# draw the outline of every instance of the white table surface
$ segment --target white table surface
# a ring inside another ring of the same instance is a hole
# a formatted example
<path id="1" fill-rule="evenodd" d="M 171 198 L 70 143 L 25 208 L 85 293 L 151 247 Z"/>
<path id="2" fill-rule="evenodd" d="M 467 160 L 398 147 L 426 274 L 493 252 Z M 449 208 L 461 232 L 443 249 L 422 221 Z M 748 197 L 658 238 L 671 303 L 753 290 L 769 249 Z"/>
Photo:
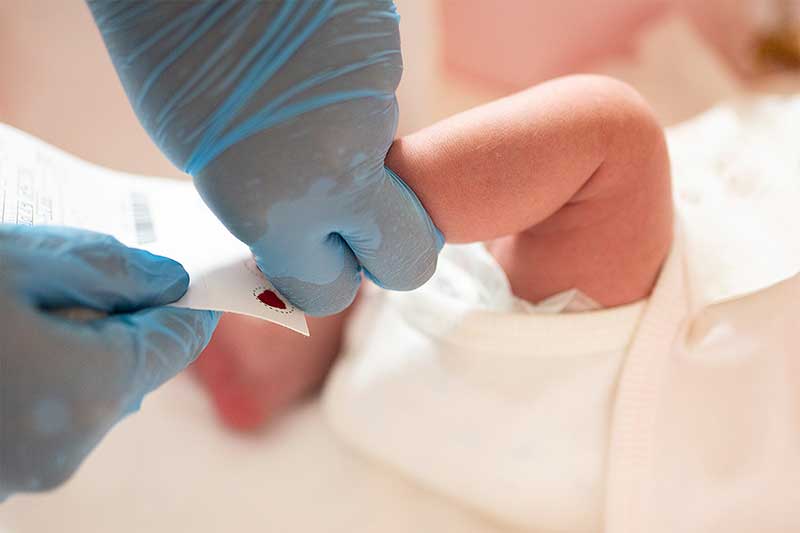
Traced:
<path id="1" fill-rule="evenodd" d="M 472 533 L 491 533 L 510 530 L 493 524 L 466 509 L 459 508 L 407 482 L 380 466 L 352 453 L 328 430 L 316 401 L 307 404 L 266 433 L 252 438 L 234 435 L 218 425 L 203 391 L 187 376 L 181 376 L 146 399 L 140 412 L 120 423 L 90 456 L 74 478 L 61 488 L 46 495 L 12 497 L 0 509 L 0 533 L 78 532 L 82 533 L 175 532 L 189 531 L 196 533 L 228 531 L 357 533 L 361 532 L 402 533 L 421 531 Z"/>

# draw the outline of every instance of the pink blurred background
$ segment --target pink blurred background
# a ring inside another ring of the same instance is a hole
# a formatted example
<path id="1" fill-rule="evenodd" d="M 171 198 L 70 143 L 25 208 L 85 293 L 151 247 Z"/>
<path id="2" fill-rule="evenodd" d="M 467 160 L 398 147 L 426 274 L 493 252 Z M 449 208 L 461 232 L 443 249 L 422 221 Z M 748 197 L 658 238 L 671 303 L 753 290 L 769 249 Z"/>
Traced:
<path id="1" fill-rule="evenodd" d="M 417 129 L 445 116 L 543 80 L 578 70 L 614 75 L 637 87 L 651 103 L 665 126 L 690 117 L 722 99 L 736 96 L 749 72 L 748 62 L 756 29 L 764 25 L 780 0 L 396 0 L 401 17 L 405 72 L 398 95 L 401 103 L 400 133 Z M 153 146 L 133 116 L 86 7 L 82 0 L 5 0 L 0 7 L 0 120 L 24 129 L 79 156 L 107 166 L 144 174 L 180 176 Z"/>
<path id="2" fill-rule="evenodd" d="M 754 32 L 769 12 L 771 1 L 765 0 L 506 0 L 498 2 L 482 0 L 440 0 L 443 28 L 443 52 L 445 65 L 454 71 L 473 76 L 487 83 L 500 85 L 515 90 L 549 78 L 568 73 L 610 56 L 635 53 L 635 40 L 642 31 L 663 17 L 681 12 L 708 41 L 734 68 L 743 73 L 747 71 L 747 53 Z"/>

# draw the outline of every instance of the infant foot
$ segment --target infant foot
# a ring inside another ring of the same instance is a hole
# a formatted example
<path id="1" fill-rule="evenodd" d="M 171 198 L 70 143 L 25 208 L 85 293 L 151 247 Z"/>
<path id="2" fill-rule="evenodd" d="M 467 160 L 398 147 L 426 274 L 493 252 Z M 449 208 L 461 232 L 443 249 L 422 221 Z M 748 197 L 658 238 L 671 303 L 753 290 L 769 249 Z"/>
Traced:
<path id="1" fill-rule="evenodd" d="M 342 314 L 319 319 L 309 318 L 309 327 L 313 337 L 306 337 L 277 325 L 253 318 L 225 313 L 208 346 L 191 367 L 192 372 L 208 392 L 217 413 L 224 424 L 232 429 L 244 432 L 252 432 L 264 427 L 303 398 L 316 391 L 323 381 L 338 351 L 341 334 Z"/>

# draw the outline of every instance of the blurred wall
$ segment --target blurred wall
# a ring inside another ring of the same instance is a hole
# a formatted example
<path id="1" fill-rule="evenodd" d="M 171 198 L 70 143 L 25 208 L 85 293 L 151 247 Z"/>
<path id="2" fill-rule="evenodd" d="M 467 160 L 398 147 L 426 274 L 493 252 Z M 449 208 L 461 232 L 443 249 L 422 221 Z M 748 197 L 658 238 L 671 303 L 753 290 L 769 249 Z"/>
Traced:
<path id="1" fill-rule="evenodd" d="M 441 0 L 440 20 L 443 37 L 442 51 L 444 64 L 455 74 L 473 78 L 489 85 L 515 90 L 579 69 L 610 56 L 632 53 L 641 30 L 671 12 L 683 12 L 732 67 L 743 73 L 747 71 L 747 60 L 754 31 L 774 0 L 506 0 L 496 2 L 481 0 Z"/>
<path id="2" fill-rule="evenodd" d="M 441 13 L 444 63 L 454 73 L 462 73 L 488 83 L 495 84 L 514 90 L 575 70 L 608 56 L 630 52 L 636 33 L 665 9 L 668 0 L 504 0 L 497 2 L 482 0 L 441 0 Z"/>
<path id="3" fill-rule="evenodd" d="M 144 174 L 171 176 L 180 175 L 150 141 L 130 108 L 87 7 L 82 0 L 1 0 L 0 5 L 0 120 L 29 132 L 81 157 L 102 165 Z"/>
<path id="4" fill-rule="evenodd" d="M 753 25 L 742 6 L 770 0 L 396 0 L 400 15 L 405 72 L 398 94 L 400 102 L 400 134 L 417 129 L 434 121 L 552 75 L 590 68 L 583 63 L 598 62 L 611 56 L 631 58 L 639 34 L 657 19 L 662 10 L 685 9 L 676 3 L 689 5 L 695 24 L 734 50 L 747 35 L 732 29 Z M 0 119 L 34 134 L 81 157 L 106 166 L 144 174 L 171 176 L 180 175 L 152 144 L 132 112 L 83 0 L 4 0 L 0 2 Z M 671 58 L 681 67 L 665 62 L 675 32 L 665 34 L 652 44 L 659 50 L 636 52 L 647 65 L 634 77 L 621 68 L 614 71 L 643 91 L 670 122 L 707 106 L 710 97 L 690 106 L 680 100 L 694 97 L 715 65 L 697 46 L 679 48 L 684 56 Z M 670 85 L 678 83 L 685 89 L 681 95 Z"/>

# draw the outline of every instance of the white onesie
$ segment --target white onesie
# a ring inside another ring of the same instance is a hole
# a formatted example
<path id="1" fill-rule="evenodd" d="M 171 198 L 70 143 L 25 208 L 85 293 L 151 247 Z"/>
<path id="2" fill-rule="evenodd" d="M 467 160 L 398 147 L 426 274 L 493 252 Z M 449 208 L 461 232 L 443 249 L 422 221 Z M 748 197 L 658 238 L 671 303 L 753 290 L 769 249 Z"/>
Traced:
<path id="1" fill-rule="evenodd" d="M 606 456 L 614 391 L 623 358 L 645 306 L 644 302 L 608 310 L 582 313 L 544 314 L 525 307 L 511 293 L 505 274 L 481 244 L 445 247 L 434 279 L 414 293 L 378 293 L 363 303 L 350 329 L 350 355 L 339 365 L 328 386 L 326 401 L 328 417 L 340 434 L 364 451 L 389 463 L 428 486 L 500 517 L 549 530 L 588 531 L 602 519 Z"/>
<path id="2" fill-rule="evenodd" d="M 355 448 L 441 494 L 506 523 L 539 531 L 588 532 L 725 532 L 800 531 L 800 322 L 795 311 L 800 305 L 800 173 L 800 101 L 769 101 L 718 109 L 670 133 L 679 223 L 673 248 L 649 302 L 587 313 L 543 314 L 520 304 L 512 295 L 504 273 L 481 245 L 447 247 L 433 281 L 414 293 L 379 294 L 366 299 L 351 326 L 347 348 L 328 383 L 324 398 L 326 416 L 336 432 Z"/>

